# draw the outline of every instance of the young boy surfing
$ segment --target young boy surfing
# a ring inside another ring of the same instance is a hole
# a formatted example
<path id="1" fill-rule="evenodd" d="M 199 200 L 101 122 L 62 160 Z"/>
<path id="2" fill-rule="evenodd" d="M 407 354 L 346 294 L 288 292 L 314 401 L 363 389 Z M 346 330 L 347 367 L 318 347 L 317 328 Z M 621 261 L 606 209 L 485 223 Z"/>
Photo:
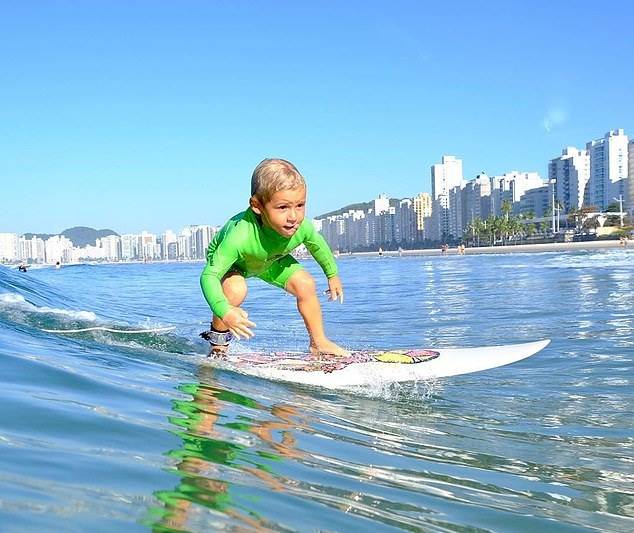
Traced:
<path id="1" fill-rule="evenodd" d="M 282 159 L 265 159 L 255 169 L 252 176 L 250 206 L 247 210 L 232 217 L 214 237 L 207 250 L 207 262 L 200 279 L 203 294 L 213 313 L 210 330 L 200 335 L 211 343 L 211 356 L 221 357 L 227 351 L 231 337 L 252 338 L 255 324 L 249 320 L 247 312 L 239 307 L 247 296 L 246 277 L 257 277 L 292 294 L 297 300 L 297 306 L 306 326 L 310 338 L 309 351 L 316 355 L 347 355 L 347 351 L 331 341 L 325 335 L 321 310 L 314 279 L 289 253 L 303 243 L 321 267 L 328 280 L 329 299 L 343 301 L 343 290 L 333 255 L 326 241 L 316 230 L 310 221 L 305 219 L 306 185 L 304 178 L 293 164 Z"/>

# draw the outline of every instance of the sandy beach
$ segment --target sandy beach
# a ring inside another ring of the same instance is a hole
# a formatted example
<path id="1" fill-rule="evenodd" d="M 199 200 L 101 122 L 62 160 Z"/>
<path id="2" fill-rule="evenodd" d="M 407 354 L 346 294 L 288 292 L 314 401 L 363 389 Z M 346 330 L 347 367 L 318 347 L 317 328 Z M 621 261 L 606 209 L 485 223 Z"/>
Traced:
<path id="1" fill-rule="evenodd" d="M 465 248 L 465 255 L 486 254 L 525 253 L 574 251 L 586 250 L 593 251 L 604 249 L 617 249 L 622 247 L 618 240 L 598 240 L 596 241 L 561 243 L 529 244 L 505 245 L 507 246 L 469 247 Z M 402 250 L 402 252 L 394 251 L 383 251 L 382 256 L 438 256 L 442 255 L 440 248 L 434 249 Z M 376 256 L 380 254 L 376 251 L 371 252 L 356 252 L 351 255 L 358 256 Z M 458 251 L 456 247 L 448 249 L 445 255 L 458 255 Z M 634 243 L 630 243 L 627 248 L 634 248 Z"/>

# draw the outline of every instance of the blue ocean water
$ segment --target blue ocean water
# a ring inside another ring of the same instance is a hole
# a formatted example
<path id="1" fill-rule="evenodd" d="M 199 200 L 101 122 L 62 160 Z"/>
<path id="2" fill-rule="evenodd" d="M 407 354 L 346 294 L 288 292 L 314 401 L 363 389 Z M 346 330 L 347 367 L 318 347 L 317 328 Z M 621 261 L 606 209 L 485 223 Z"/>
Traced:
<path id="1" fill-rule="evenodd" d="M 625 531 L 634 529 L 634 251 L 628 250 L 590 252 L 431 257 L 342 257 L 339 263 L 346 294 L 345 304 L 323 302 L 329 336 L 350 348 L 414 346 L 478 346 L 552 338 L 552 344 L 536 356 L 507 367 L 437 381 L 346 393 L 276 383 L 216 369 L 205 363 L 206 345 L 196 337 L 210 318 L 197 283 L 202 264 L 127 264 L 67 266 L 61 269 L 33 269 L 24 274 L 0 266 L 0 529 L 4 532 L 47 531 L 119 531 L 198 532 L 218 530 L 254 531 Z M 303 349 L 308 341 L 293 298 L 254 280 L 245 306 L 258 327 L 255 339 L 234 346 L 239 350 Z M 171 332 L 128 334 L 96 330 L 71 335 L 43 331 L 97 327 L 144 329 L 174 326 Z M 305 263 L 324 290 L 325 284 L 314 262 Z"/>

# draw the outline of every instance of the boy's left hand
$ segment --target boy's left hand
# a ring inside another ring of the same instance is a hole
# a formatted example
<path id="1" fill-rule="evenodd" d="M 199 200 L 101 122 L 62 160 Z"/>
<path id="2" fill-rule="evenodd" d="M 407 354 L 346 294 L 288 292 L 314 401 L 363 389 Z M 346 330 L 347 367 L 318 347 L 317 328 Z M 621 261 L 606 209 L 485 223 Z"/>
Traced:
<path id="1" fill-rule="evenodd" d="M 328 287 L 329 285 L 328 296 L 329 300 L 333 301 L 340 300 L 340 303 L 343 303 L 344 299 L 342 283 L 338 275 L 328 279 Z"/>

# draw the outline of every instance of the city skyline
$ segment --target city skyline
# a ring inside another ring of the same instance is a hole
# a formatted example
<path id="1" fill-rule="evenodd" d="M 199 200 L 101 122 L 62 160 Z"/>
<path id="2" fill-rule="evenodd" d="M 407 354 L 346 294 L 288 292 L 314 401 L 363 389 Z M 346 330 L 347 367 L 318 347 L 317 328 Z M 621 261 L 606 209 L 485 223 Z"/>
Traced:
<path id="1" fill-rule="evenodd" d="M 16 233 L 58 231 L 76 224 L 128 233 L 140 227 L 155 232 L 196 222 L 218 225 L 247 205 L 251 171 L 263 157 L 280 156 L 294 161 L 309 181 L 308 213 L 313 216 L 356 201 L 361 183 L 369 191 L 383 191 L 390 182 L 391 195 L 400 198 L 429 189 L 428 168 L 442 154 L 457 154 L 465 161 L 464 176 L 472 177 L 483 171 L 493 176 L 516 168 L 546 175 L 548 162 L 568 143 L 577 146 L 609 129 L 634 130 L 634 111 L 628 90 L 634 75 L 627 67 L 634 52 L 628 22 L 634 13 L 631 3 L 616 1 L 608 9 L 592 4 L 574 8 L 542 2 L 525 4 L 456 2 L 443 6 L 410 2 L 301 5 L 191 3 L 186 10 L 174 3 L 141 1 L 136 3 L 38 4 L 27 2 L 6 4 L 0 26 L 7 45 L 0 55 L 0 95 L 7 104 L 0 125 L 2 202 L 0 229 Z"/>
<path id="2" fill-rule="evenodd" d="M 465 179 L 463 169 L 463 160 L 452 155 L 442 155 L 441 161 L 430 166 L 431 174 L 428 190 L 401 197 L 389 195 L 390 199 L 416 201 L 418 194 L 428 194 L 436 203 L 439 188 L 444 191 L 436 210 L 437 216 L 439 206 L 447 217 L 449 204 L 448 191 L 456 187 L 461 190 L 467 185 L 479 187 L 480 176 L 489 177 L 483 172 L 470 179 Z M 618 162 L 619 167 L 614 166 L 613 171 L 618 169 L 619 176 L 615 176 L 622 179 L 620 189 L 626 210 L 634 210 L 634 186 L 625 187 L 624 183 L 634 180 L 634 152 L 631 148 L 628 161 L 628 145 L 634 145 L 634 140 L 630 141 L 624 129 L 606 131 L 606 136 L 587 140 L 583 145 L 587 148 L 600 149 L 608 139 L 618 139 L 625 156 L 625 160 Z M 514 188 L 512 202 L 518 202 L 524 191 L 531 190 L 547 185 L 547 181 L 557 177 L 557 173 L 552 166 L 561 163 L 574 155 L 578 158 L 583 154 L 587 154 L 589 150 L 580 150 L 568 143 L 561 151 L 561 155 L 551 158 L 547 165 L 546 179 L 537 172 L 530 172 L 511 170 L 490 178 L 506 181 L 513 181 L 522 174 L 527 181 L 520 189 Z M 584 199 L 584 188 L 591 185 L 590 178 L 589 158 L 588 157 L 585 181 L 579 182 L 576 176 L 575 182 L 577 198 L 571 205 L 575 208 L 597 204 L 591 189 L 586 190 Z M 570 194 L 570 178 L 567 169 L 565 181 L 557 182 L 554 193 L 561 205 L 566 207 L 565 212 L 571 206 L 569 198 L 563 196 Z M 152 231 L 145 228 L 126 232 L 118 231 L 112 226 L 105 228 L 92 228 L 102 230 L 109 229 L 120 235 L 146 233 L 159 235 L 173 232 L 172 228 L 163 228 L 158 231 Z M 189 229 L 199 227 L 212 227 L 219 229 L 223 224 L 190 224 L 181 224 L 181 233 Z M 26 231 L 17 235 L 37 234 L 60 235 L 66 228 L 58 233 Z M 357 197 L 347 205 L 375 202 L 377 200 L 361 200 Z M 340 205 L 327 211 L 330 212 L 345 209 L 346 205 Z M 307 216 L 307 218 L 313 219 L 325 218 L 323 213 L 319 215 Z M 449 175 L 445 175 L 444 167 L 451 168 Z M 529 199 L 543 203 L 542 199 Z M 606 205 L 599 205 L 599 209 L 605 209 Z M 448 228 L 448 219 L 443 224 Z M 548 196 L 551 192 L 541 191 Z M 377 193 L 380 199 L 384 193 Z M 0 226 L 0 233 L 6 232 Z M 440 224 L 437 220 L 433 224 Z M 606 173 L 605 178 L 610 179 Z M 417 216 L 421 216 L 420 211 Z"/>

